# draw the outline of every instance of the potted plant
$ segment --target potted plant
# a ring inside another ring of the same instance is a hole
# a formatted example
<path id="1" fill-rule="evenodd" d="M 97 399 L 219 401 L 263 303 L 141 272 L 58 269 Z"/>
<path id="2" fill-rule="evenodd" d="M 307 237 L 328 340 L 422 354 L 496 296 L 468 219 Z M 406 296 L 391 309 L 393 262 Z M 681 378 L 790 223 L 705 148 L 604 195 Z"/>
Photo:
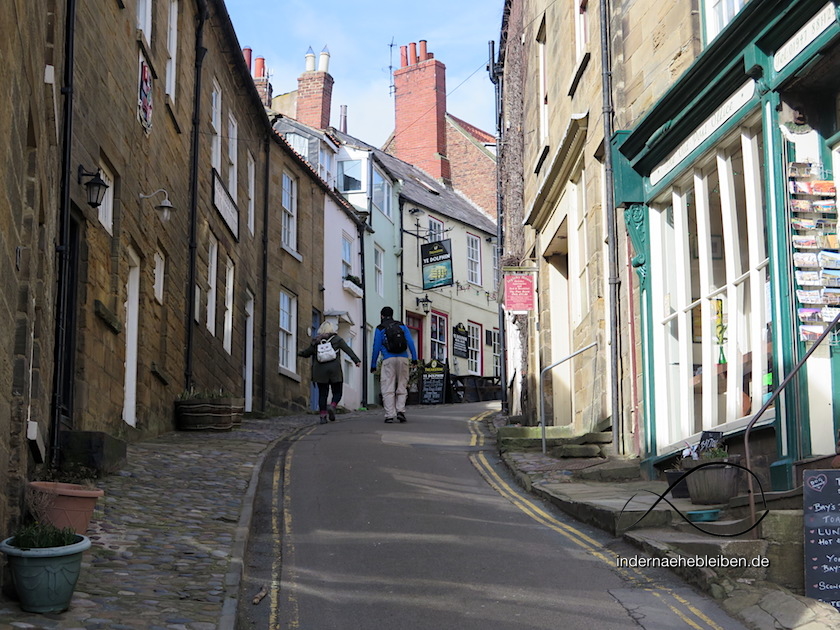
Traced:
<path id="1" fill-rule="evenodd" d="M 686 479 L 681 477 L 686 473 L 682 466 L 682 457 L 678 456 L 675 460 L 672 466 L 664 470 L 665 477 L 669 487 L 674 486 L 670 489 L 672 498 L 689 498 L 689 493 Z"/>
<path id="2" fill-rule="evenodd" d="M 698 459 L 683 460 L 683 469 L 689 469 L 690 473 L 686 478 L 691 502 L 695 504 L 718 504 L 725 503 L 737 494 L 740 477 L 740 469 L 726 464 L 740 464 L 740 455 L 730 455 L 726 447 L 719 444 L 701 452 Z"/>
<path id="3" fill-rule="evenodd" d="M 360 278 L 352 274 L 348 274 L 343 278 L 342 287 L 355 296 L 361 298 L 364 294 L 362 282 Z"/>
<path id="4" fill-rule="evenodd" d="M 244 411 L 244 399 L 235 397 L 222 389 L 216 389 L 200 391 L 192 388 L 182 393 L 175 402 L 176 427 L 180 430 L 230 430 L 235 426 L 241 425 L 242 415 Z"/>
<path id="5" fill-rule="evenodd" d="M 92 546 L 90 539 L 67 528 L 61 529 L 49 524 L 36 521 L 19 529 L 14 535 L 0 542 L 0 549 L 7 557 L 10 573 L 23 610 L 38 613 L 60 613 L 68 608 L 80 573 L 83 553 Z"/>
<path id="6" fill-rule="evenodd" d="M 76 534 L 85 534 L 87 530 L 98 499 L 104 495 L 104 491 L 94 486 L 93 481 L 97 472 L 81 465 L 64 469 L 44 467 L 36 473 L 37 480 L 28 482 L 26 498 L 27 505 L 38 521 L 55 526 L 60 529 L 71 528 Z"/>

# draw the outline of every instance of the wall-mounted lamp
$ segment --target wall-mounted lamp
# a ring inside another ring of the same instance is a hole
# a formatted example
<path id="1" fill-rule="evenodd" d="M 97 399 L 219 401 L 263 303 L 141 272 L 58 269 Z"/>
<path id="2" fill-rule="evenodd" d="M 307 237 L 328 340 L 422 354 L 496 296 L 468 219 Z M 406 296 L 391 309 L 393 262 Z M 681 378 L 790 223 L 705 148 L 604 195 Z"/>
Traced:
<path id="1" fill-rule="evenodd" d="M 140 194 L 138 198 L 143 199 L 150 198 L 160 193 L 164 193 L 164 198 L 160 203 L 155 205 L 155 209 L 162 211 L 162 217 L 163 221 L 168 221 L 171 215 L 171 211 L 175 209 L 168 197 L 168 192 L 164 189 L 158 189 L 158 190 L 148 195 Z"/>
<path id="2" fill-rule="evenodd" d="M 79 164 L 77 181 L 81 186 L 83 177 L 90 178 L 84 183 L 87 193 L 87 202 L 90 207 L 97 208 L 101 205 L 103 199 L 106 191 L 109 187 L 107 183 L 101 178 L 100 169 L 94 172 L 88 172 L 83 165 Z"/>
<path id="3" fill-rule="evenodd" d="M 494 243 L 496 238 L 495 236 L 489 236 L 485 238 L 485 241 L 489 243 Z"/>
<path id="4" fill-rule="evenodd" d="M 425 213 L 422 209 L 418 208 L 415 207 L 408 210 L 409 214 L 414 215 L 418 215 L 425 214 Z"/>
<path id="5" fill-rule="evenodd" d="M 417 307 L 422 307 L 424 314 L 428 314 L 430 311 L 430 307 L 432 300 L 428 297 L 428 293 L 422 298 L 416 298 L 416 303 Z"/>

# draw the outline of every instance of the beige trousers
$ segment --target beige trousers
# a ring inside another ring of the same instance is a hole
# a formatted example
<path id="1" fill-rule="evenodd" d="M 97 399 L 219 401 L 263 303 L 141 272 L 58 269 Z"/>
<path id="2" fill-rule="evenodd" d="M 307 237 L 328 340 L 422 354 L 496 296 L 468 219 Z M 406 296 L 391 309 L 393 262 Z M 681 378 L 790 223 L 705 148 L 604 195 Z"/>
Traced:
<path id="1" fill-rule="evenodd" d="M 395 418 L 398 412 L 405 412 L 405 406 L 407 395 L 407 385 L 409 374 L 409 359 L 405 357 L 391 357 L 383 360 L 381 368 L 380 384 L 383 400 L 385 418 Z"/>

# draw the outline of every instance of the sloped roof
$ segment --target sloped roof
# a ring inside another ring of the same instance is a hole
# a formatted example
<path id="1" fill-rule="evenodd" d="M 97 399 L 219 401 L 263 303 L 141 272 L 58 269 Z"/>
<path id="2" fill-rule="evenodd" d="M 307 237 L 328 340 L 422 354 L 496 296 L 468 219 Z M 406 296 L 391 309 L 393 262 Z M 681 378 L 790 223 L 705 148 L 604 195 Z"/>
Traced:
<path id="1" fill-rule="evenodd" d="M 403 184 L 400 195 L 406 200 L 440 214 L 488 233 L 492 235 L 496 233 L 496 223 L 464 196 L 453 188 L 444 185 L 420 169 L 358 139 L 331 128 L 331 133 L 345 144 L 371 151 L 377 163 L 395 179 L 402 180 Z"/>

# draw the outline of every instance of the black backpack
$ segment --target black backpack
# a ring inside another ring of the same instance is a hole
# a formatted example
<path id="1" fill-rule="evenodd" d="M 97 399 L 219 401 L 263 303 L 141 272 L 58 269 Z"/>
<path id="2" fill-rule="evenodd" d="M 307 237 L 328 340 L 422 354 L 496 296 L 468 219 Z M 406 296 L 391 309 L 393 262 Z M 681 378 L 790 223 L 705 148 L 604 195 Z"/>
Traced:
<path id="1" fill-rule="evenodd" d="M 397 321 L 392 320 L 382 324 L 383 328 L 383 343 L 387 351 L 393 354 L 398 354 L 406 351 L 408 346 L 402 323 Z"/>

